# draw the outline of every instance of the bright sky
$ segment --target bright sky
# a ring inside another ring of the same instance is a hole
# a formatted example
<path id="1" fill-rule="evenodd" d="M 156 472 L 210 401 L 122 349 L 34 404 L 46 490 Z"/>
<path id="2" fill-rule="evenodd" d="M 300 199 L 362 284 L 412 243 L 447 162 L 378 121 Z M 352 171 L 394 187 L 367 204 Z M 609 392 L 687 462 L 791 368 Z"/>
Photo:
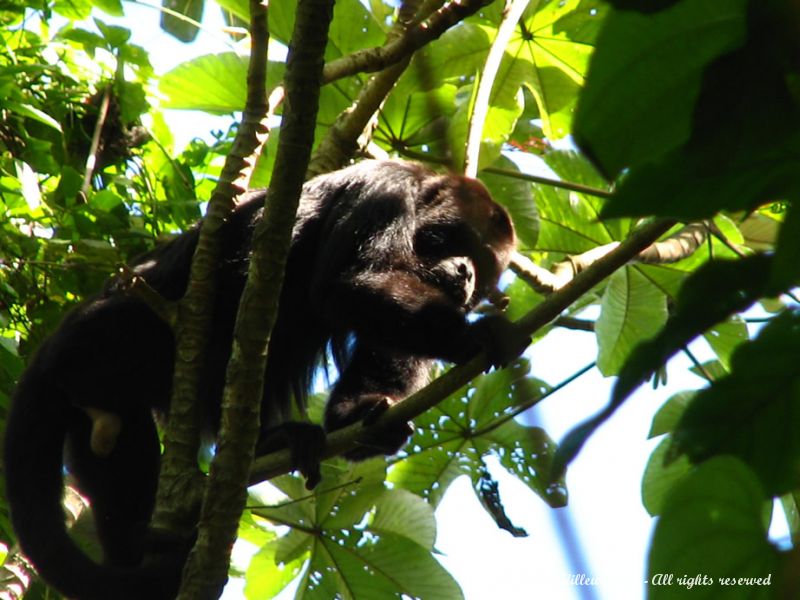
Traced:
<path id="1" fill-rule="evenodd" d="M 567 479 L 570 496 L 570 508 L 553 512 L 526 487 L 495 464 L 493 475 L 499 480 L 501 496 L 510 519 L 529 533 L 528 538 L 515 538 L 497 528 L 477 501 L 466 478 L 459 479 L 450 487 L 437 513 L 439 532 L 436 546 L 442 553 L 440 560 L 461 584 L 467 600 L 530 600 L 537 597 L 552 600 L 635 600 L 643 597 L 646 552 L 652 523 L 640 501 L 641 475 L 655 443 L 646 439 L 654 411 L 673 393 L 702 385 L 702 381 L 688 372 L 689 361 L 679 356 L 668 367 L 668 387 L 655 390 L 646 386 L 638 391 L 590 441 L 570 468 Z M 221 37 L 202 32 L 195 43 L 187 46 L 160 32 L 157 10 L 125 2 L 126 19 L 102 19 L 133 29 L 133 41 L 147 49 L 159 75 L 192 56 L 230 50 Z M 530 417 L 545 428 L 557 442 L 568 430 L 606 404 L 612 383 L 594 370 L 543 402 Z M 556 329 L 531 350 L 533 375 L 555 385 L 595 359 L 596 347 L 593 334 Z M 202 113 L 171 111 L 168 116 L 179 146 L 195 136 L 208 138 L 207 131 L 227 127 L 229 120 L 213 119 Z M 588 565 L 582 570 L 566 562 L 561 542 L 565 524 L 574 529 Z M 707 344 L 698 341 L 692 348 L 701 361 L 711 357 Z M 206 27 L 221 27 L 222 21 L 214 9 L 206 12 Z M 224 596 L 229 600 L 243 597 L 240 589 L 230 584 Z M 569 583 L 582 573 L 597 585 L 582 586 Z M 779 527 L 775 535 L 786 535 Z"/>

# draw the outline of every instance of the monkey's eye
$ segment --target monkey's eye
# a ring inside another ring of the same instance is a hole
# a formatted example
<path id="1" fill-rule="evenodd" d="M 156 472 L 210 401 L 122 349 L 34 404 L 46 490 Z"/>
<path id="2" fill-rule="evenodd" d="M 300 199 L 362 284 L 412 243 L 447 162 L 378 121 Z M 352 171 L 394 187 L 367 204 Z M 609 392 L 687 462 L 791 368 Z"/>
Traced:
<path id="1" fill-rule="evenodd" d="M 495 231 L 504 232 L 502 233 L 510 232 L 511 226 L 507 213 L 503 210 L 499 208 L 494 208 L 490 215 L 490 220 L 492 227 Z"/>

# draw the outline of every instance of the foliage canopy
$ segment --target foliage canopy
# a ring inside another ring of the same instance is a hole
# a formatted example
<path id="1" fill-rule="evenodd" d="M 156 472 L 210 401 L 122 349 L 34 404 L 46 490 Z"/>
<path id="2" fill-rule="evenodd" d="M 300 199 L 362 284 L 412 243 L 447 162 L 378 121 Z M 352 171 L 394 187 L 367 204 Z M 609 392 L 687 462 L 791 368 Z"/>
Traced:
<path id="1" fill-rule="evenodd" d="M 649 558 L 652 598 L 682 597 L 683 587 L 653 584 L 656 574 L 706 573 L 713 578 L 713 598 L 789 597 L 798 587 L 796 549 L 779 549 L 766 537 L 772 500 L 780 497 L 795 541 L 799 537 L 800 324 L 793 290 L 800 282 L 800 8 L 788 0 L 530 0 L 504 46 L 485 106 L 476 101 L 505 14 L 501 3 L 461 2 L 472 11 L 414 47 L 413 35 L 396 27 L 398 12 L 387 2 L 338 0 L 325 53 L 326 68 L 315 132 L 317 143 L 339 139 L 344 161 L 356 150 L 417 160 L 458 170 L 471 160 L 496 199 L 510 209 L 524 254 L 547 269 L 627 238 L 644 221 L 663 218 L 702 224 L 702 240 L 658 259 L 632 261 L 558 310 L 562 317 L 533 333 L 537 342 L 555 325 L 591 328 L 597 340 L 597 366 L 605 376 L 619 376 L 607 409 L 575 428 L 558 447 L 542 429 L 525 425 L 514 417 L 548 395 L 556 383 L 532 378 L 527 360 L 476 378 L 415 420 L 416 433 L 400 457 L 351 466 L 338 459 L 325 463 L 323 483 L 310 496 L 296 475 L 272 479 L 284 500 L 265 504 L 254 496 L 240 523 L 240 537 L 259 546 L 244 576 L 247 598 L 270 598 L 299 576 L 298 598 L 460 598 L 459 585 L 434 558 L 435 508 L 453 479 L 465 474 L 494 521 L 516 536 L 525 534 L 508 519 L 485 460 L 491 456 L 550 506 L 562 506 L 568 498 L 560 473 L 594 431 L 640 385 L 698 336 L 705 336 L 717 358 L 695 368 L 709 381 L 705 390 L 672 396 L 653 419 L 652 436 L 663 437 L 643 477 L 643 501 L 649 513 L 659 516 Z M 119 0 L 5 2 L 0 10 L 0 405 L 4 414 L 16 379 L 36 347 L 71 306 L 98 290 L 118 265 L 198 220 L 231 147 L 237 126 L 176 148 L 165 109 L 196 110 L 223 116 L 242 111 L 247 93 L 247 2 L 219 0 L 229 25 L 230 52 L 199 56 L 157 76 L 147 49 L 131 43 L 129 29 L 106 22 L 125 13 Z M 280 48 L 290 45 L 297 2 L 281 1 L 268 9 L 272 49 L 265 84 L 274 90 L 286 73 Z M 505 289 L 514 319 L 536 309 L 549 296 L 518 272 Z M 180 39 L 193 39 L 203 1 L 165 8 L 161 25 Z M 263 187 L 272 179 L 278 127 L 274 128 L 256 166 L 251 184 Z M 362 51 L 387 47 L 400 36 L 408 45 L 389 65 Z M 758 333 L 748 331 L 743 313 L 760 302 L 768 322 Z M 352 112 L 373 102 L 376 118 L 352 133 Z M 477 152 L 466 141 L 480 111 L 486 111 Z M 0 540 L 14 548 L 7 512 L 0 511 Z M 725 585 L 722 578 L 767 578 L 770 585 Z M 396 77 L 375 102 L 376 81 L 394 68 Z M 601 310 L 593 323 L 573 318 L 594 304 Z M 322 398 L 309 411 L 318 418 Z M 457 3 L 435 5 L 445 12 Z"/>

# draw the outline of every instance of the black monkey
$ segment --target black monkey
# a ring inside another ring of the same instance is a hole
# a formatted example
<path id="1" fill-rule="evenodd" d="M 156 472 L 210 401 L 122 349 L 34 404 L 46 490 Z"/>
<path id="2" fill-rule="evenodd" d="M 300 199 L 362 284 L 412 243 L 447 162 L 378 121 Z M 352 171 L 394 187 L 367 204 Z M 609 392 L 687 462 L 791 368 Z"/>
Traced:
<path id="1" fill-rule="evenodd" d="M 494 289 L 516 243 L 509 215 L 476 180 L 431 172 L 418 164 L 395 161 L 369 161 L 311 180 L 305 185 L 294 229 L 279 311 L 270 344 L 262 407 L 261 453 L 284 437 L 297 457 L 316 439 L 312 425 L 288 424 L 292 398 L 302 406 L 315 368 L 329 343 L 341 374 L 329 398 L 324 427 L 330 431 L 372 416 L 424 385 L 433 358 L 461 362 L 484 348 L 495 366 L 508 361 L 524 349 L 524 343 L 500 315 L 469 322 L 465 316 Z M 5 439 L 6 492 L 20 545 L 45 580 L 68 596 L 82 600 L 175 597 L 183 556 L 142 562 L 147 526 L 153 507 L 160 455 L 154 414 L 168 411 L 175 349 L 172 330 L 137 297 L 117 292 L 113 286 L 75 308 L 39 349 L 18 384 L 11 407 Z M 200 390 L 208 433 L 216 432 L 237 304 L 245 281 L 253 228 L 265 198 L 262 191 L 250 193 L 222 228 L 222 250 L 213 325 Z M 169 301 L 183 296 L 198 232 L 195 228 L 140 258 L 133 269 Z M 92 562 L 68 537 L 61 503 L 64 464 L 90 501 L 104 552 L 104 564 Z M 406 424 L 382 433 L 349 455 L 355 460 L 399 450 L 410 432 Z M 314 471 L 297 458 L 307 474 Z"/>

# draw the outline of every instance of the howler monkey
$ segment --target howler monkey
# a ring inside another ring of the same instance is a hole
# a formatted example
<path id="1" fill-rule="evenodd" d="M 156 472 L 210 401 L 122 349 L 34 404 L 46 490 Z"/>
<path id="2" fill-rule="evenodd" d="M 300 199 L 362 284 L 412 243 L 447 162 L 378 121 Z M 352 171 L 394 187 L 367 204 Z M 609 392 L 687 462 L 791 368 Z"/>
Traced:
<path id="1" fill-rule="evenodd" d="M 329 346 L 341 374 L 328 400 L 324 428 L 331 431 L 375 414 L 424 385 L 432 359 L 461 362 L 484 348 L 495 365 L 509 361 L 525 346 L 500 315 L 469 322 L 466 315 L 494 289 L 514 247 L 515 233 L 508 214 L 477 180 L 451 175 L 439 175 L 413 162 L 369 161 L 313 179 L 304 186 L 292 239 L 278 315 L 270 342 L 262 404 L 261 452 L 270 447 L 270 435 L 289 419 L 292 396 L 302 405 L 314 370 Z M 154 503 L 160 450 L 153 414 L 168 411 L 175 349 L 172 329 L 139 298 L 111 287 L 72 310 L 53 334 L 41 345 L 19 382 L 12 403 L 5 439 L 6 492 L 20 546 L 44 579 L 67 596 L 80 599 L 174 598 L 183 556 L 172 561 L 145 560 L 145 534 Z M 237 304 L 245 282 L 253 228 L 263 206 L 265 191 L 249 193 L 221 229 L 221 255 L 212 327 L 200 390 L 207 432 L 216 432 Z M 139 259 L 133 269 L 167 300 L 177 300 L 184 294 L 198 231 L 196 227 Z M 105 557 L 102 566 L 89 559 L 68 537 L 61 506 L 64 464 L 91 503 Z M 409 436 L 408 424 L 385 430 L 349 455 L 353 460 L 397 451 Z M 98 442 L 91 415 L 114 415 L 112 432 Z"/>

